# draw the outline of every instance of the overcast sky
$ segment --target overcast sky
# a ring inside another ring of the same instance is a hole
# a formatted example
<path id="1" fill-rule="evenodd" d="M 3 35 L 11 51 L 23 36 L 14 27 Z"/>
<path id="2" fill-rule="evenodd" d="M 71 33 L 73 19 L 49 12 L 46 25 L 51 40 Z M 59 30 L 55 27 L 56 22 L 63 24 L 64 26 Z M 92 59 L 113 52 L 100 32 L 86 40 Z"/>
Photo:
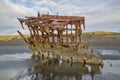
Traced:
<path id="1" fill-rule="evenodd" d="M 34 16 L 36 16 L 37 12 L 44 13 L 57 14 L 58 11 L 59 15 L 70 15 L 81 16 L 85 16 L 86 20 L 86 30 L 84 31 L 105 31 L 120 32 L 120 0 L 0 0 L 0 35 L 6 35 L 13 34 L 17 34 L 16 30 L 21 30 L 22 32 L 27 33 L 27 30 L 22 30 L 20 25 L 17 19 L 17 17 Z"/>

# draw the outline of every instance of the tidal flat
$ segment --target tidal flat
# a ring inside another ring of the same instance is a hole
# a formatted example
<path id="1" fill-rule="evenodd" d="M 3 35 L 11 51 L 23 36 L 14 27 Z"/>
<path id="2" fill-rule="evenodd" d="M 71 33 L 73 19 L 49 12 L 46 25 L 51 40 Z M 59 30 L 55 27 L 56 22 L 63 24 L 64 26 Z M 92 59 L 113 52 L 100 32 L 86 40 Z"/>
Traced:
<path id="1" fill-rule="evenodd" d="M 120 40 L 120 34 L 107 34 L 101 35 L 103 34 L 92 34 L 83 34 L 83 41 L 89 42 L 91 47 L 95 49 L 95 54 L 96 54 L 100 51 L 102 51 L 103 56 L 102 57 L 104 66 L 92 65 L 84 65 L 81 63 L 76 63 L 72 65 L 64 63 L 53 65 L 40 65 L 39 62 L 37 62 L 31 59 L 31 55 L 32 56 L 28 48 L 25 44 L 23 40 L 19 38 L 15 37 L 11 39 L 6 41 L 4 40 L 0 40 L 0 80 L 35 80 L 33 79 L 40 80 L 120 80 Z"/>

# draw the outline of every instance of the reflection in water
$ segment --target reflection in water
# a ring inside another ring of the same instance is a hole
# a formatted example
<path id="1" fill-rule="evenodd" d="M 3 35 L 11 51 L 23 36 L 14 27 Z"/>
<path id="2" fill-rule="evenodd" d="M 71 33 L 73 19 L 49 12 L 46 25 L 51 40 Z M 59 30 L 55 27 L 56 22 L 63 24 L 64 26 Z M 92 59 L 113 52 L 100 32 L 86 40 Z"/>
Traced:
<path id="1" fill-rule="evenodd" d="M 98 65 L 92 65 L 88 64 L 90 65 L 85 65 L 81 63 L 76 63 L 72 64 L 72 67 L 69 63 L 65 63 L 65 62 L 60 65 L 58 64 L 42 64 L 38 63 L 33 67 L 28 69 L 27 73 L 16 79 L 19 80 L 70 80 L 68 79 L 73 80 L 86 80 L 86 79 L 88 80 L 92 80 L 94 79 L 94 75 L 100 73 L 101 73 L 100 68 L 100 66 Z M 88 77 L 82 77 L 85 75 L 89 75 L 92 76 L 88 79 L 86 78 Z"/>
<path id="2" fill-rule="evenodd" d="M 90 65 L 91 67 L 91 72 L 90 73 L 92 80 L 94 79 L 94 75 L 100 73 L 100 69 L 99 66 L 95 65 Z"/>

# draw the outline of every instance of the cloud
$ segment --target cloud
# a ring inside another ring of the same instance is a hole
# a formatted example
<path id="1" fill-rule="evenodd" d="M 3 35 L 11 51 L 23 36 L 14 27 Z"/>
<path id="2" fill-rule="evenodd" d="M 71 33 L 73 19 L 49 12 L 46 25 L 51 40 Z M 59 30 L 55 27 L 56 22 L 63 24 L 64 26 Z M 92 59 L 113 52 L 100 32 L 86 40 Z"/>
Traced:
<path id="1" fill-rule="evenodd" d="M 61 1 L 55 0 L 20 0 L 2 0 L 0 4 L 0 27 L 1 35 L 4 34 L 15 34 L 18 28 L 19 29 L 21 30 L 21 27 L 17 19 L 17 17 L 32 16 L 36 16 L 36 15 L 38 11 L 41 13 L 45 13 L 49 12 L 50 14 L 54 14 L 59 13 L 59 15 L 70 15 L 81 16 L 85 16 L 86 20 L 86 31 L 104 30 L 109 31 L 113 31 L 120 32 L 120 27 L 119 29 L 120 23 L 120 4 L 119 6 L 120 2 L 119 0 L 85 0 L 87 1 L 81 0 L 59 0 Z M 26 30 L 22 32 L 25 32 L 26 34 L 27 30 Z"/>
<path id="2" fill-rule="evenodd" d="M 11 34 L 17 31 L 17 29 L 20 29 L 17 27 L 20 27 L 19 23 L 17 19 L 17 17 L 22 17 L 26 15 L 32 15 L 34 12 L 35 11 L 31 8 L 25 7 L 22 5 L 18 5 L 14 4 L 11 2 L 9 1 L 11 0 L 3 0 L 0 4 L 0 11 L 1 9 L 0 14 L 0 25 L 1 29 L 0 27 L 1 34 L 0 32 L 1 36 L 3 34 Z"/>

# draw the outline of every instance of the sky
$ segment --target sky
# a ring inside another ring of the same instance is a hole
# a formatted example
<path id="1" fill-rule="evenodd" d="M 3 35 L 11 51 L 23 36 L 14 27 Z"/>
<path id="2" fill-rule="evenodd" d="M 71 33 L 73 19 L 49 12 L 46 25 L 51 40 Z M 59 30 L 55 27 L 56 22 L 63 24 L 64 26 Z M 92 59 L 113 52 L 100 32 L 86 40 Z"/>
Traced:
<path id="1" fill-rule="evenodd" d="M 16 17 L 20 17 L 23 18 L 26 16 L 36 16 L 38 11 L 42 14 L 46 14 L 47 13 L 56 15 L 57 13 L 60 15 L 80 16 L 85 16 L 85 18 L 86 30 L 82 32 L 100 31 L 107 31 L 116 32 L 120 32 L 120 0 L 0 0 L 0 35 L 15 35 L 17 34 L 17 30 L 19 30 L 24 33 L 28 33 L 28 31 L 27 29 L 25 30 L 22 29 L 20 24 Z"/>

